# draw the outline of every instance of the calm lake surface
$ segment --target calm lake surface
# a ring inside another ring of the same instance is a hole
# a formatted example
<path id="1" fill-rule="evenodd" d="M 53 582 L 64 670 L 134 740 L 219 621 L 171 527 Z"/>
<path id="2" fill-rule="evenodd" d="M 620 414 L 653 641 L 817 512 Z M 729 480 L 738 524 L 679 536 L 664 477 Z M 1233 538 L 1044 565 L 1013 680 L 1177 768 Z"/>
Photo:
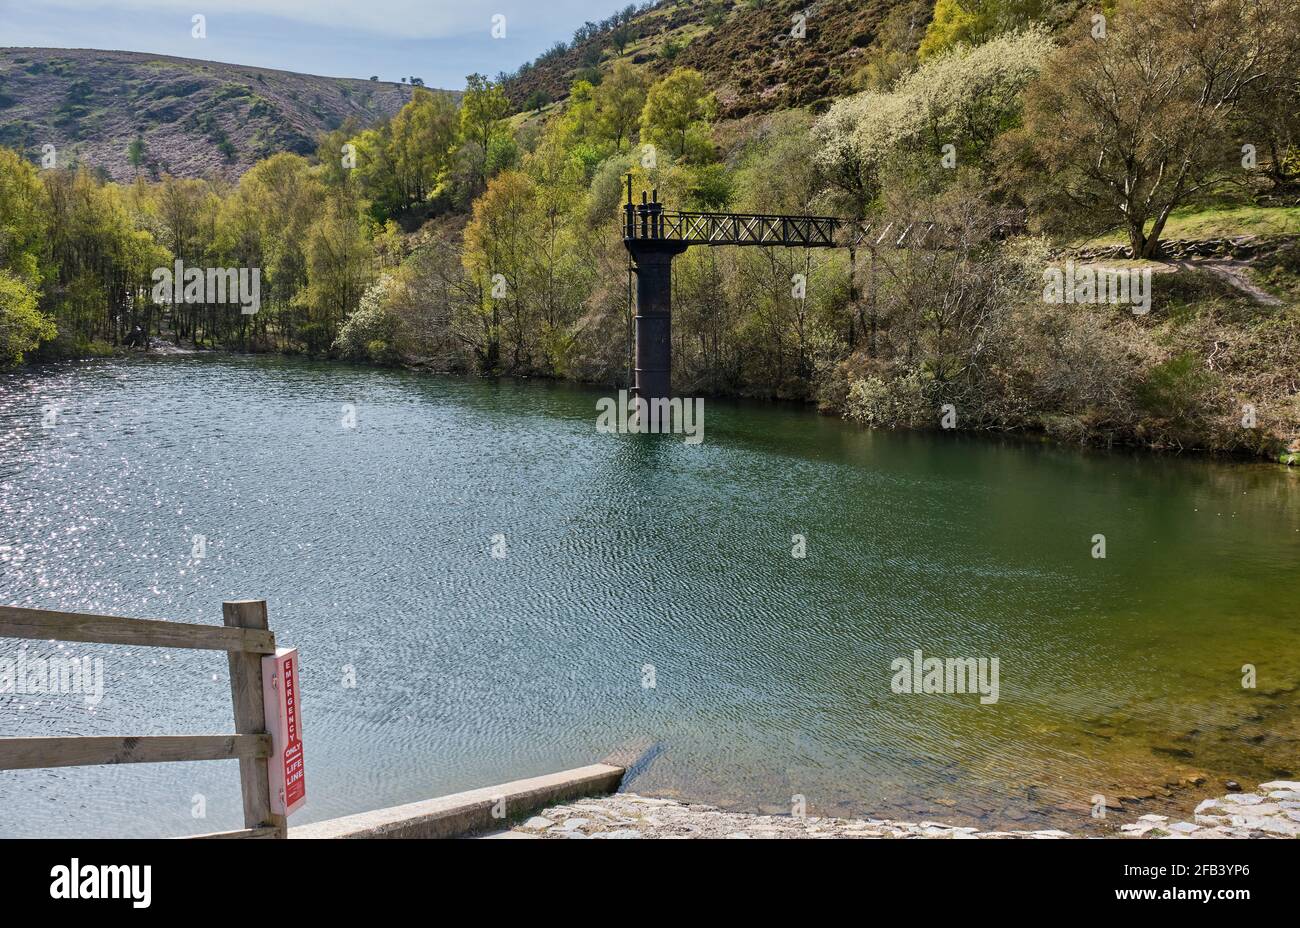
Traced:
<path id="1" fill-rule="evenodd" d="M 223 599 L 266 598 L 279 643 L 301 648 L 308 801 L 296 824 L 590 763 L 627 744 L 661 747 L 631 788 L 736 808 L 784 812 L 802 794 L 811 814 L 857 814 L 1010 826 L 1089 827 L 1092 796 L 1127 797 L 1115 824 L 1164 805 L 1188 811 L 1198 798 L 1300 771 L 1300 474 L 1269 466 L 1094 453 L 941 435 L 873 434 L 801 409 L 707 402 L 705 441 L 596 433 L 595 390 L 540 384 L 487 382 L 264 358 L 83 362 L 0 375 L 0 603 L 219 624 Z M 171 835 L 241 827 L 237 765 L 227 762 L 0 772 L 0 836 Z M 0 694 L 0 735 L 211 733 L 232 730 L 225 653 L 28 642 L 28 656 L 91 655 L 104 658 L 105 698 L 93 709 L 78 694 Z M 892 693 L 890 662 L 918 650 L 936 657 L 999 657 L 1000 698 Z M 807 536 L 807 558 L 791 557 L 793 534 Z M 1243 664 L 1256 666 L 1257 687 L 1242 688 Z M 1106 535 L 1107 558 L 1093 558 L 1093 535 Z M 0 656 L 14 658 L 25 643 L 4 639 Z M 357 428 L 342 426 L 344 404 L 356 406 Z M 206 558 L 193 558 L 192 537 L 206 536 Z M 504 535 L 506 558 L 492 557 L 495 536 Z M 48 405 L 59 409 L 53 428 L 41 425 Z"/>

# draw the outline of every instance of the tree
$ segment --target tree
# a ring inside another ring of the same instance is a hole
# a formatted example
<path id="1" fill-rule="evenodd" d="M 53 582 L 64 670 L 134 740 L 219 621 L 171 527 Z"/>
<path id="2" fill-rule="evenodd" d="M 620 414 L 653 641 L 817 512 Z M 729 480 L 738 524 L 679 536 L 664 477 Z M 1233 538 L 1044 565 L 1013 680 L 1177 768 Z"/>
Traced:
<path id="1" fill-rule="evenodd" d="M 613 29 L 610 34 L 610 40 L 617 54 L 621 56 L 625 53 L 627 45 L 631 43 L 635 36 L 634 31 L 631 26 L 625 23 L 618 26 Z"/>
<path id="2" fill-rule="evenodd" d="M 936 0 L 933 17 L 918 50 L 919 58 L 924 59 L 955 47 L 960 44 L 977 45 L 1003 32 L 1023 27 L 1041 18 L 1044 5 L 1043 0 Z"/>
<path id="3" fill-rule="evenodd" d="M 48 202 L 45 190 L 33 166 L 11 150 L 0 147 L 0 366 L 21 363 L 25 354 L 37 348 L 41 342 L 53 339 L 57 333 L 54 323 L 37 309 L 43 275 L 49 225 Z"/>
<path id="4" fill-rule="evenodd" d="M 510 352 L 512 367 L 520 371 L 531 363 L 535 323 L 532 305 L 533 291 L 523 283 L 535 246 L 534 236 L 538 228 L 537 188 L 531 178 L 522 172 L 506 171 L 494 177 L 484 194 L 475 201 L 472 218 L 465 230 L 463 260 L 465 268 L 478 285 L 476 313 L 482 332 L 482 341 L 477 353 L 480 370 L 495 372 L 505 345 Z"/>
<path id="5" fill-rule="evenodd" d="M 146 330 L 153 305 L 145 298 L 151 271 L 169 260 L 167 250 L 158 247 L 149 231 L 136 228 L 137 218 L 129 208 L 122 188 L 106 184 L 86 170 L 48 170 L 41 174 L 49 203 L 48 254 L 52 270 L 43 286 L 41 307 L 57 324 L 60 351 L 78 352 L 95 342 L 118 344 L 135 333 L 136 326 Z M 196 224 L 204 222 L 203 210 L 200 206 Z"/>
<path id="6" fill-rule="evenodd" d="M 665 148 L 676 157 L 685 157 L 692 148 L 692 135 L 701 134 L 715 114 L 716 105 L 712 94 L 707 91 L 704 76 L 694 69 L 677 69 L 653 86 L 648 93 L 640 118 L 642 138 Z"/>
<path id="7" fill-rule="evenodd" d="M 417 86 L 411 99 L 392 120 L 387 164 L 391 164 L 397 189 L 400 193 L 403 208 L 422 202 L 433 192 L 450 163 L 450 156 L 457 137 L 457 114 L 454 106 L 445 94 L 436 94 Z"/>
<path id="8" fill-rule="evenodd" d="M 461 102 L 461 132 L 466 142 L 471 142 L 477 146 L 474 158 L 476 169 L 475 183 L 476 189 L 485 189 L 489 175 L 488 166 L 494 140 L 504 131 L 503 122 L 510 111 L 510 105 L 500 85 L 491 81 L 483 75 L 475 73 L 468 76 L 466 90 Z"/>
<path id="9" fill-rule="evenodd" d="M 1267 38 L 1282 36 L 1259 19 L 1263 6 L 1231 0 L 1125 0 L 1109 21 L 1104 39 L 1094 38 L 1083 21 L 1076 39 L 1058 53 L 1026 95 L 1024 130 L 1006 141 L 1007 172 L 1031 206 L 1046 213 L 1049 223 L 1087 227 L 1118 224 L 1126 231 L 1134 257 L 1158 257 L 1161 235 L 1171 211 L 1213 192 L 1240 164 L 1239 144 L 1232 136 L 1233 119 L 1246 90 L 1268 76 Z"/>
<path id="10" fill-rule="evenodd" d="M 1033 271 L 1007 253 L 995 238 L 995 230 L 1004 222 L 1000 211 L 984 197 L 985 184 L 977 171 L 959 169 L 953 183 L 936 195 L 900 185 L 890 188 L 885 212 L 896 225 L 925 224 L 944 230 L 944 246 L 877 250 L 870 285 L 875 294 L 868 326 L 870 353 L 893 374 L 893 384 L 860 381 L 848 405 L 848 415 L 866 422 L 889 425 L 891 417 L 901 414 L 901 424 L 935 423 L 935 410 L 943 403 L 954 403 L 967 421 L 996 416 L 1000 402 L 997 369 L 1010 348 L 1011 309 L 1030 289 Z"/>
<path id="11" fill-rule="evenodd" d="M 611 75 L 594 92 L 595 118 L 598 131 L 602 137 L 614 143 L 616 150 L 622 150 L 624 141 L 630 142 L 645 104 L 647 93 L 645 81 L 638 70 L 625 61 L 620 61 L 615 66 Z"/>
<path id="12" fill-rule="evenodd" d="M 34 288 L 40 287 L 43 270 L 41 266 L 46 250 L 50 217 L 48 196 L 34 166 L 10 149 L 0 147 L 0 268 L 7 268 Z"/>
<path id="13" fill-rule="evenodd" d="M 146 145 L 142 136 L 138 134 L 128 146 L 128 162 L 134 167 L 138 169 L 143 163 L 146 152 Z"/>
<path id="14" fill-rule="evenodd" d="M 381 363 L 390 363 L 395 359 L 397 320 L 389 310 L 387 303 L 390 293 L 395 287 L 394 276 L 386 275 L 373 282 L 365 291 L 356 309 L 341 328 L 331 349 L 334 354 L 349 360 L 369 360 Z"/>
<path id="15" fill-rule="evenodd" d="M 588 81 L 579 79 L 571 86 L 568 103 L 564 116 L 558 128 L 561 137 L 572 142 L 585 141 L 596 134 L 596 108 L 595 87 Z"/>
<path id="16" fill-rule="evenodd" d="M 1262 78 L 1246 87 L 1237 115 L 1239 140 L 1254 145 L 1262 168 L 1275 191 L 1295 190 L 1300 184 L 1300 43 L 1295 38 L 1296 23 L 1300 23 L 1300 0 L 1256 0 L 1261 12 L 1253 19 L 1260 41 Z"/>
<path id="17" fill-rule="evenodd" d="M 53 339 L 57 333 L 54 322 L 37 310 L 37 292 L 24 280 L 6 269 L 0 268 L 0 366 L 22 363 L 25 353 L 35 350 L 41 342 Z"/>
<path id="18" fill-rule="evenodd" d="M 734 180 L 722 164 L 704 165 L 692 172 L 689 193 L 694 207 L 708 211 L 718 211 L 728 209 L 735 195 L 735 187 Z"/>
<path id="19" fill-rule="evenodd" d="M 263 310 L 252 320 L 266 338 L 276 337 L 282 349 L 294 346 L 299 320 L 305 313 L 298 295 L 308 284 L 306 247 L 312 225 L 324 208 L 326 188 L 306 160 L 292 153 L 279 153 L 253 166 L 240 180 L 237 190 L 222 203 L 218 221 L 218 241 L 223 252 L 241 266 L 261 268 Z M 267 331 L 272 322 L 279 324 L 275 333 Z"/>
<path id="20" fill-rule="evenodd" d="M 344 192 L 336 191 L 329 197 L 325 210 L 309 229 L 305 251 L 306 258 L 307 288 L 295 296 L 295 301 L 306 313 L 308 320 L 301 331 L 310 351 L 322 352 L 335 342 L 339 328 L 355 311 L 372 277 L 373 255 L 371 244 L 356 214 L 356 205 Z"/>
<path id="21" fill-rule="evenodd" d="M 544 108 L 552 102 L 549 94 L 542 90 L 538 89 L 533 91 L 526 100 L 525 108 L 538 114 L 540 114 Z"/>
<path id="22" fill-rule="evenodd" d="M 855 83 L 864 89 L 875 90 L 887 90 L 916 64 L 918 47 L 924 32 L 922 24 L 931 13 L 931 6 L 928 0 L 904 0 L 887 13 L 864 57 L 864 63 L 855 75 Z"/>

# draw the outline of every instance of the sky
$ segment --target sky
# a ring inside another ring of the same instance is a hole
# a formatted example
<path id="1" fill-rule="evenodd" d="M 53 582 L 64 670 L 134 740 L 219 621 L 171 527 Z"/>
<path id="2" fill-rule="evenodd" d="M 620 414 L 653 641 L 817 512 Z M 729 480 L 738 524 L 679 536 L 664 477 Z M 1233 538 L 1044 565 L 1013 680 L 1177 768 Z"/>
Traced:
<path id="1" fill-rule="evenodd" d="M 0 0 L 0 45 L 126 50 L 260 66 L 327 76 L 365 78 L 375 75 L 391 82 L 414 75 L 433 88 L 461 89 L 466 75 L 477 72 L 491 76 L 518 68 L 561 39 L 567 41 L 586 20 L 601 21 L 632 0 L 183 0 Z M 205 16 L 206 38 L 193 37 L 195 14 Z M 504 16 L 504 38 L 492 36 L 495 16 Z"/>

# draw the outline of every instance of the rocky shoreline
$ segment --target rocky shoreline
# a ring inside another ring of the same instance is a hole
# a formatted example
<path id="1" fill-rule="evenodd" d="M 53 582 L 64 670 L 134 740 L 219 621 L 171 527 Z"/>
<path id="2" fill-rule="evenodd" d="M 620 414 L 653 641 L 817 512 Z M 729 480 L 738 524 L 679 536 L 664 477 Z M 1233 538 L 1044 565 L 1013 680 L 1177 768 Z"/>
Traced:
<path id="1" fill-rule="evenodd" d="M 729 812 L 710 806 L 624 793 L 558 804 L 517 822 L 507 830 L 487 835 L 496 838 L 625 839 L 656 838 L 905 838 L 978 839 L 1057 839 L 1084 836 L 1057 829 L 1022 831 L 987 831 L 930 821 L 906 822 L 869 818 L 851 819 L 785 815 L 767 815 Z M 1148 814 L 1119 827 L 1113 838 L 1300 838 L 1300 782 L 1274 781 L 1262 784 L 1252 793 L 1238 792 L 1199 803 L 1189 821 L 1174 821 L 1166 816 Z"/>

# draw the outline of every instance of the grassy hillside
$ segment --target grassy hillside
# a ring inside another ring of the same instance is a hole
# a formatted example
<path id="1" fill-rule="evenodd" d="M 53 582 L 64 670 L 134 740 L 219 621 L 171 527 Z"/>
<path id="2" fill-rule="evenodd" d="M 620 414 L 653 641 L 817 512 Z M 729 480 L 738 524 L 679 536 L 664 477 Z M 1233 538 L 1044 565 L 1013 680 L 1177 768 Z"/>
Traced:
<path id="1" fill-rule="evenodd" d="M 120 51 L 0 48 L 0 144 L 21 150 L 30 158 L 39 158 L 43 145 L 54 144 L 61 166 L 76 159 L 121 181 L 166 173 L 179 177 L 238 176 L 260 159 L 280 151 L 312 152 L 319 134 L 352 119 L 364 125 L 396 112 L 410 98 L 410 88 L 399 84 L 313 76 L 275 70 Z M 133 147 L 139 164 L 131 164 Z"/>

